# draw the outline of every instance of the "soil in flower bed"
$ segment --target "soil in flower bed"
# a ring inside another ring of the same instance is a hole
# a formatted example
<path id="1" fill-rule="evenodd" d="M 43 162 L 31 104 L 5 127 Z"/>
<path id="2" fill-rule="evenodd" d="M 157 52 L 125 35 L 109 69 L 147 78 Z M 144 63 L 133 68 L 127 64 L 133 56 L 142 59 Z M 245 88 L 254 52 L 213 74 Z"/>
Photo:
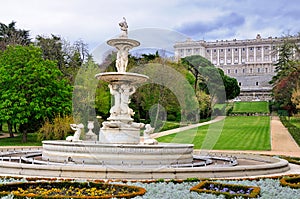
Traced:
<path id="1" fill-rule="evenodd" d="M 76 182 L 63 182 L 37 182 L 20 183 L 0 184 L 0 196 L 12 194 L 17 198 L 23 198 L 27 197 L 32 198 L 87 198 L 91 199 L 106 198 L 132 198 L 139 195 L 144 195 L 146 191 L 144 188 L 133 186 L 114 184 L 101 183 L 83 182 L 84 183 Z"/>
<path id="2" fill-rule="evenodd" d="M 228 184 L 218 183 L 210 181 L 203 181 L 189 190 L 194 191 L 200 193 L 207 193 L 219 195 L 221 194 L 228 198 L 242 197 L 245 198 L 255 198 L 259 195 L 260 191 L 259 187 L 250 186 L 238 185 Z"/>

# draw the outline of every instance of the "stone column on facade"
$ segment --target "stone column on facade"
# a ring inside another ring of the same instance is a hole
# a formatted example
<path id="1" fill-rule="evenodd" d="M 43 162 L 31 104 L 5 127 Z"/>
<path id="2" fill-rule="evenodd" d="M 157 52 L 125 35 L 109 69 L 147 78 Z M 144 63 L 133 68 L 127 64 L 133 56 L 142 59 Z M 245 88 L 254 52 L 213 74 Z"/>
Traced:
<path id="1" fill-rule="evenodd" d="M 263 62 L 265 61 L 264 58 L 264 46 L 262 46 L 261 49 L 261 58 Z"/>
<path id="2" fill-rule="evenodd" d="M 217 66 L 221 65 L 220 64 L 220 59 L 219 61 L 220 57 L 220 53 L 219 50 L 221 49 L 217 49 Z"/>
<path id="3" fill-rule="evenodd" d="M 253 55 L 253 62 L 256 62 L 257 58 L 256 60 L 256 47 L 253 47 L 254 54 Z"/>
<path id="4" fill-rule="evenodd" d="M 241 53 L 242 55 L 241 48 L 238 48 L 238 54 L 239 52 L 238 59 L 238 63 L 241 64 L 242 60 Z"/>
<path id="5" fill-rule="evenodd" d="M 234 52 L 232 48 L 231 50 L 231 64 L 234 64 L 234 60 L 235 62 L 234 57 Z"/>
<path id="6" fill-rule="evenodd" d="M 227 65 L 227 49 L 225 49 L 224 56 L 224 65 Z"/>
<path id="7" fill-rule="evenodd" d="M 246 50 L 246 62 L 249 62 L 249 47 L 247 47 Z"/>

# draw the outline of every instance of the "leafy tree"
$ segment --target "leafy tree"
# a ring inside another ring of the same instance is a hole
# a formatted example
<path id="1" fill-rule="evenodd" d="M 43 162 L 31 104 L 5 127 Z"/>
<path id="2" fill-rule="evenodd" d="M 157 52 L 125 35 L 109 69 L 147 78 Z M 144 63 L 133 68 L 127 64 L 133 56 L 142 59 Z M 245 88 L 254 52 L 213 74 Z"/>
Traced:
<path id="1" fill-rule="evenodd" d="M 57 63 L 57 65 L 60 70 L 64 67 L 65 63 L 64 59 L 63 46 L 61 38 L 52 34 L 51 37 L 45 37 L 38 35 L 36 38 L 36 45 L 40 47 L 42 50 L 44 60 L 45 59 L 46 59 L 58 62 Z"/>
<path id="2" fill-rule="evenodd" d="M 88 52 L 88 46 L 81 40 L 75 41 L 74 44 L 70 44 L 68 41 L 64 40 L 59 36 L 56 36 L 52 34 L 51 37 L 39 36 L 36 37 L 36 45 L 41 48 L 43 53 L 43 57 L 56 62 L 58 67 L 66 78 L 73 84 L 77 73 L 80 68 L 91 56 Z"/>
<path id="3" fill-rule="evenodd" d="M 236 79 L 225 75 L 223 70 L 218 68 L 220 74 L 223 80 L 225 88 L 226 95 L 226 99 L 233 99 L 239 95 L 240 93 L 240 88 Z"/>
<path id="4" fill-rule="evenodd" d="M 274 98 L 279 106 L 289 112 L 289 115 L 296 111 L 296 104 L 292 101 L 293 97 L 293 93 L 297 87 L 299 83 L 300 69 L 300 57 L 299 59 L 300 51 L 298 45 L 299 39 L 289 37 L 285 37 L 283 44 L 279 46 L 278 50 L 279 54 L 279 59 L 275 65 L 277 74 L 275 75 L 270 83 L 273 84 L 273 94 Z"/>
<path id="5" fill-rule="evenodd" d="M 8 45 L 12 46 L 19 45 L 28 45 L 31 43 L 31 39 L 29 37 L 29 31 L 27 30 L 16 29 L 16 22 L 12 21 L 11 23 L 7 25 L 2 23 L 0 23 L 0 50 L 3 51 L 5 50 Z"/>
<path id="6" fill-rule="evenodd" d="M 292 103 L 295 105 L 296 109 L 300 110 L 300 87 L 298 83 L 298 86 L 293 91 L 291 99 Z"/>
<path id="7" fill-rule="evenodd" d="M 240 91 L 237 80 L 226 75 L 224 73 L 221 69 L 215 67 L 210 61 L 203 57 L 199 55 L 193 55 L 181 59 L 182 62 L 195 77 L 195 91 L 198 85 L 201 90 L 203 90 L 210 94 L 213 103 L 221 103 L 225 101 L 225 93 L 226 95 L 226 99 L 232 99 L 239 95 Z"/>
<path id="8" fill-rule="evenodd" d="M 10 46 L 0 55 L 0 88 L 1 92 L 0 99 L 0 119 L 3 121 L 7 121 L 13 124 L 19 124 L 19 131 L 23 133 L 23 142 L 26 142 L 27 138 L 27 133 L 35 131 L 38 129 L 46 118 L 51 119 L 60 114 L 63 115 L 71 113 L 71 106 L 72 88 L 65 80 L 61 78 L 62 74 L 53 61 L 43 59 L 42 52 L 40 48 L 31 45 L 29 46 Z"/>

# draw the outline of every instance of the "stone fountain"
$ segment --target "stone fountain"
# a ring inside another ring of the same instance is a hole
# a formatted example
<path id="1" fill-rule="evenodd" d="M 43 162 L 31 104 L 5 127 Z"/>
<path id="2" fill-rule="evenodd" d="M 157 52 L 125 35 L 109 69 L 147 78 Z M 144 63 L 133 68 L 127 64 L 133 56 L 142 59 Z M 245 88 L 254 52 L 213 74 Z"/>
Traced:
<path id="1" fill-rule="evenodd" d="M 148 124 L 134 122 L 132 118 L 134 112 L 129 106 L 131 96 L 139 84 L 147 82 L 149 78 L 144 75 L 126 72 L 128 61 L 128 53 L 130 49 L 139 46 L 140 42 L 128 38 L 126 19 L 119 24 L 123 33 L 117 38 L 109 40 L 107 44 L 117 49 L 116 72 L 98 73 L 95 78 L 108 82 L 111 94 L 114 102 L 110 110 L 110 117 L 103 123 L 98 136 L 93 132 L 94 124 L 90 120 L 87 125 L 88 131 L 85 135 L 86 140 L 80 140 L 84 124 L 70 124 L 71 128 L 75 131 L 74 135 L 69 137 L 65 140 L 55 140 L 43 141 L 43 148 L 26 149 L 22 148 L 14 149 L 10 147 L 0 150 L 0 174 L 11 175 L 73 178 L 94 179 L 156 179 L 160 178 L 177 179 L 184 179 L 193 177 L 206 178 L 231 177 L 278 174 L 289 170 L 289 165 L 287 161 L 281 159 L 265 156 L 247 154 L 211 153 L 206 156 L 202 156 L 200 151 L 193 151 L 193 144 L 176 144 L 158 143 L 151 138 L 150 134 L 154 129 Z M 144 136 L 140 137 L 140 131 L 144 131 Z"/>
<path id="2" fill-rule="evenodd" d="M 140 45 L 138 41 L 128 38 L 127 25 L 125 18 L 123 22 L 119 23 L 122 32 L 120 36 L 116 38 L 107 41 L 107 44 L 117 49 L 117 55 L 116 66 L 117 72 L 110 72 L 100 73 L 94 76 L 98 79 L 109 83 L 109 88 L 114 102 L 110 110 L 110 116 L 107 120 L 103 122 L 99 134 L 99 140 L 89 141 L 76 140 L 72 142 L 64 141 L 43 141 L 43 149 L 42 160 L 58 162 L 69 162 L 70 160 L 75 163 L 99 164 L 116 167 L 122 165 L 133 165 L 147 167 L 155 167 L 168 166 L 176 164 L 191 164 L 193 160 L 193 144 L 175 144 L 159 143 L 155 140 L 150 138 L 149 133 L 153 132 L 153 128 L 148 124 L 134 122 L 132 118 L 134 114 L 133 110 L 129 106 L 131 95 L 135 92 L 138 85 L 147 82 L 149 77 L 141 74 L 126 72 L 128 61 L 129 50 Z M 140 133 L 145 127 L 144 135 L 141 139 Z"/>

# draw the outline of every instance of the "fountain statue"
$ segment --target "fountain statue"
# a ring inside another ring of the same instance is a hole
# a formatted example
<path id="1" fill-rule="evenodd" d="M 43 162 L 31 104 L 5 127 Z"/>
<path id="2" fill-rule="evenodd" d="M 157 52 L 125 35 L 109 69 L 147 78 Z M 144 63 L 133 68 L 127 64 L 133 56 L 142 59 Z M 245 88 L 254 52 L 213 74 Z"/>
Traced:
<path id="1" fill-rule="evenodd" d="M 74 135 L 73 136 L 69 136 L 65 139 L 68 141 L 73 142 L 81 141 L 80 139 L 81 131 L 84 127 L 84 125 L 82 124 L 70 124 L 71 129 L 75 131 Z"/>
<path id="2" fill-rule="evenodd" d="M 138 144 L 140 141 L 140 131 L 145 125 L 141 123 L 135 123 L 131 117 L 135 114 L 129 106 L 130 100 L 130 96 L 135 93 L 137 85 L 145 82 L 149 79 L 147 76 L 135 73 L 130 73 L 126 72 L 127 67 L 128 63 L 128 58 L 129 50 L 140 45 L 138 41 L 128 38 L 128 26 L 125 17 L 124 17 L 122 22 L 119 23 L 122 32 L 120 36 L 111 40 L 107 41 L 107 44 L 117 49 L 117 53 L 116 66 L 117 72 L 110 72 L 97 74 L 96 78 L 103 80 L 109 83 L 110 92 L 114 99 L 114 103 L 110 110 L 110 116 L 107 121 L 103 122 L 103 126 L 100 131 L 99 136 L 99 142 L 103 143 Z"/>

